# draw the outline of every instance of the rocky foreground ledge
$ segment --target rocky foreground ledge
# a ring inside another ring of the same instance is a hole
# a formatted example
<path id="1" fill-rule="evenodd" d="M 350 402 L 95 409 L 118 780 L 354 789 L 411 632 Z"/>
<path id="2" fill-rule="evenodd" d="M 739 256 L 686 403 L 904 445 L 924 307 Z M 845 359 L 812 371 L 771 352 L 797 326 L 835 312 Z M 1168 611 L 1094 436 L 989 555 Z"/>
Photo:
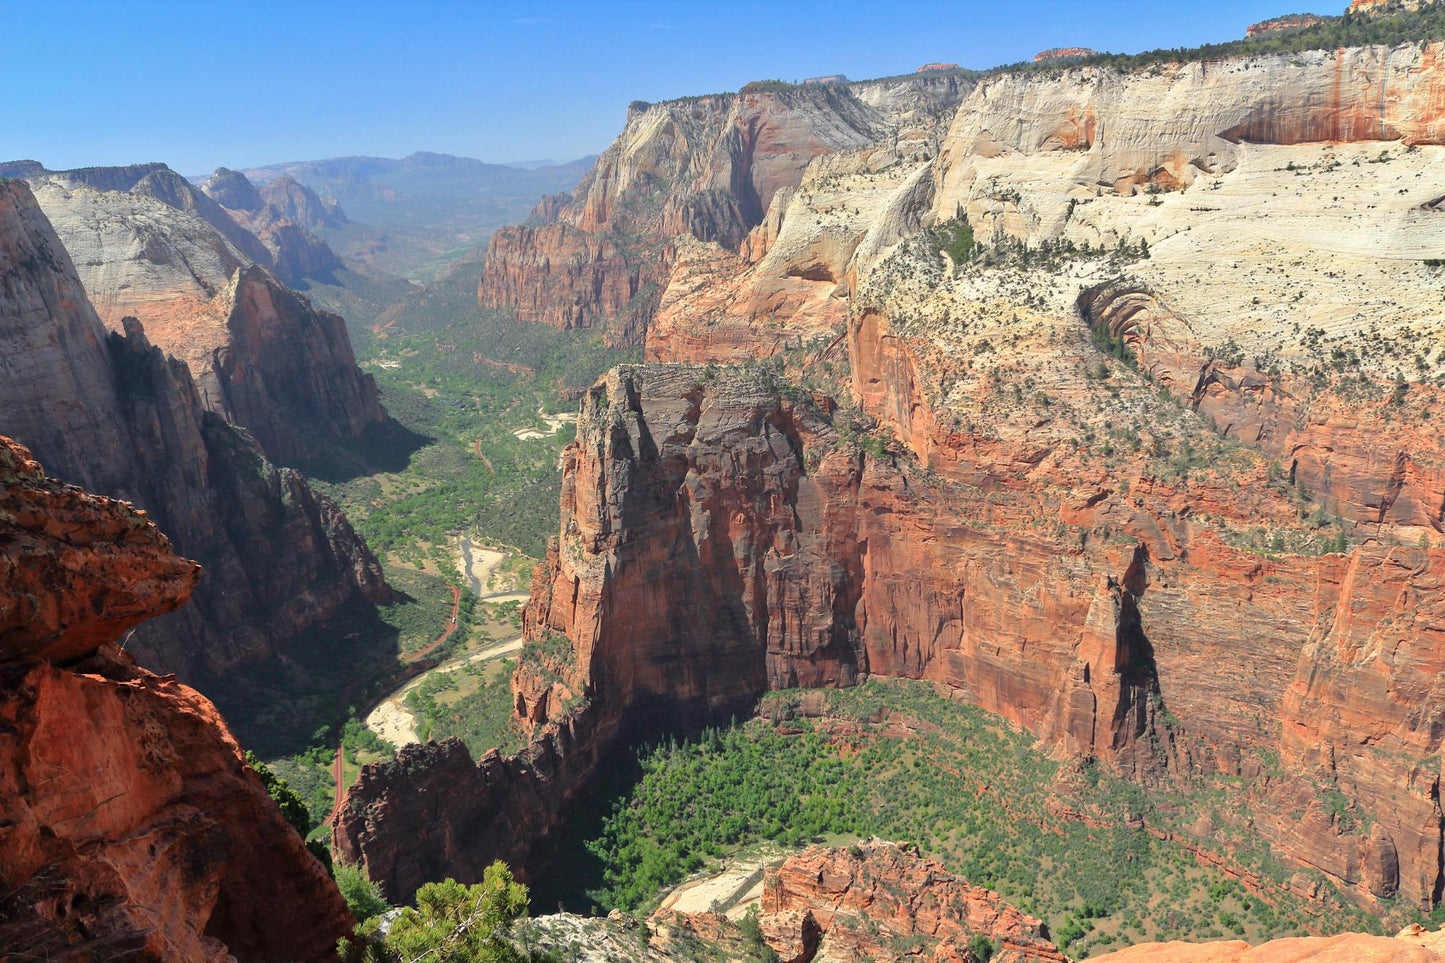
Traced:
<path id="1" fill-rule="evenodd" d="M 177 556 L 147 515 L 127 502 L 105 498 L 47 478 L 25 448 L 0 436 L 0 960 L 107 960 L 264 961 L 333 959 L 335 943 L 354 923 L 334 882 L 280 813 L 212 703 L 191 688 L 143 669 L 117 644 L 132 625 L 183 605 L 197 583 L 200 566 Z"/>
<path id="2" fill-rule="evenodd" d="M 527 921 L 515 937 L 526 950 L 568 951 L 581 963 L 663 962 L 688 959 L 759 959 L 771 949 L 782 963 L 901 963 L 906 960 L 944 963 L 1068 963 L 1069 958 L 1050 941 L 1046 924 L 1017 910 L 992 891 L 973 886 L 908 845 L 875 841 L 845 848 L 811 848 L 766 871 L 761 899 L 752 909 L 741 905 L 728 911 L 685 914 L 662 909 L 644 921 L 615 912 L 605 919 L 559 914 Z M 1274 940 L 1254 947 L 1241 941 L 1143 944 L 1093 959 L 1110 963 L 1429 963 L 1445 960 L 1445 930 L 1432 933 L 1414 925 L 1395 937 L 1358 934 Z"/>

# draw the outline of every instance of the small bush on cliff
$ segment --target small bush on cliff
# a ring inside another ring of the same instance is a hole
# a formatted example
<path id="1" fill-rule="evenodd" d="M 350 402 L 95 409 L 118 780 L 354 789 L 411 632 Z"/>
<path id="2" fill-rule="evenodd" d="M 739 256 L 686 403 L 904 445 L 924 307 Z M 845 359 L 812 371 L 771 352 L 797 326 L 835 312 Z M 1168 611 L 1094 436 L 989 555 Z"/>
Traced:
<path id="1" fill-rule="evenodd" d="M 997 949 L 996 945 L 993 940 L 981 934 L 975 934 L 969 942 L 968 949 L 982 963 L 988 963 L 993 957 Z"/>
<path id="2" fill-rule="evenodd" d="M 972 257 L 977 248 L 973 231 L 965 214 L 961 210 L 954 219 L 936 225 L 928 230 L 927 235 L 929 243 L 935 254 L 946 253 L 955 266 L 961 265 Z"/>
<path id="3" fill-rule="evenodd" d="M 382 936 L 376 917 L 357 927 L 356 936 L 337 945 L 338 955 L 349 963 L 508 963 L 523 963 L 533 958 L 520 951 L 509 939 L 515 923 L 526 915 L 529 906 L 528 887 L 516 882 L 508 866 L 497 860 L 485 870 L 481 883 L 468 886 L 451 879 L 422 886 L 416 893 L 416 908 L 405 908 Z"/>
<path id="4" fill-rule="evenodd" d="M 310 832 L 311 824 L 309 811 L 298 795 L 291 790 L 286 781 L 275 775 L 268 766 L 248 750 L 245 754 L 245 761 L 260 777 L 268 793 L 279 808 L 284 819 L 304 838 Z"/>
<path id="5" fill-rule="evenodd" d="M 336 865 L 335 872 L 336 882 L 352 913 L 363 924 L 387 911 L 389 907 L 376 884 L 367 878 L 358 866 L 341 863 Z"/>

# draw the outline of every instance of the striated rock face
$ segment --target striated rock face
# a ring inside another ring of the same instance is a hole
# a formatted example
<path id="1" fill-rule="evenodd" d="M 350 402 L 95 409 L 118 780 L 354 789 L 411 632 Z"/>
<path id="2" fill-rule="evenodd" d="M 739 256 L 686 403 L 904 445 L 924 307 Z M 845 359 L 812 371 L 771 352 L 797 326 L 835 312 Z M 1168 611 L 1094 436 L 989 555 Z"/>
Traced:
<path id="1" fill-rule="evenodd" d="M 301 475 L 269 465 L 250 439 L 207 410 L 186 366 L 152 346 L 139 322 L 127 318 L 122 333 L 107 333 L 90 307 L 69 257 L 23 183 L 0 182 L 0 430 L 30 446 L 53 470 L 90 488 L 139 503 L 186 554 L 201 561 L 206 571 L 190 606 L 137 628 L 127 647 L 149 666 L 193 677 L 266 655 L 291 636 L 334 615 L 346 606 L 391 598 L 379 565 L 335 505 L 312 492 Z"/>
<path id="2" fill-rule="evenodd" d="M 1048 79 L 1005 74 L 983 81 L 958 111 L 939 172 L 946 201 L 956 185 L 974 178 L 974 156 L 988 158 L 1003 152 L 1079 152 L 1068 176 L 1122 192 L 1150 183 L 1169 189 L 1192 183 L 1197 176 L 1232 172 L 1248 144 L 1403 140 L 1408 143 L 1438 144 L 1445 140 L 1445 115 L 1439 44 L 1391 48 L 1369 47 L 1185 64 L 1154 75 L 1134 74 L 1124 78 L 1105 68 L 1079 68 Z"/>
<path id="3" fill-rule="evenodd" d="M 216 196 L 241 206 L 231 212 L 161 164 L 138 168 L 105 168 L 43 175 L 33 180 L 36 197 L 75 263 L 86 292 L 107 327 L 123 332 L 122 318 L 138 317 L 156 346 L 188 363 L 207 409 L 251 431 L 271 459 L 292 464 L 386 419 L 371 378 L 358 370 L 342 318 L 316 309 L 278 280 L 322 273 L 341 263 L 324 243 L 266 203 L 255 209 L 259 193 L 237 173 L 221 170 L 206 183 Z"/>
<path id="4" fill-rule="evenodd" d="M 897 948 L 900 942 L 915 946 L 906 956 L 938 960 L 971 960 L 968 943 L 975 934 L 990 938 L 999 949 L 993 959 L 1006 963 L 1032 961 L 1066 963 L 1066 957 L 1049 941 L 1046 925 L 1019 912 L 992 891 L 970 885 L 937 863 L 921 857 L 915 849 L 880 842 L 845 849 L 812 849 L 792 857 L 766 876 L 761 906 L 765 926 L 772 914 L 797 913 L 812 919 L 822 934 L 813 959 L 833 961 L 896 960 L 906 958 Z"/>
<path id="5" fill-rule="evenodd" d="M 51 959 L 326 960 L 353 922 L 335 884 L 281 815 L 210 702 L 172 679 L 141 670 L 113 641 L 137 622 L 181 605 L 197 582 L 198 566 L 171 554 L 169 544 L 145 515 L 130 506 L 46 479 L 24 448 L 0 437 L 0 856 L 0 955 Z"/>
<path id="6" fill-rule="evenodd" d="M 763 220 L 778 193 L 799 183 L 808 164 L 819 156 L 889 142 L 872 160 L 877 169 L 893 164 L 901 152 L 923 150 L 944 109 L 963 94 L 958 79 L 949 78 L 873 84 L 816 84 L 778 90 L 756 85 L 737 94 L 691 98 L 654 105 L 634 103 L 624 132 L 562 206 L 550 201 L 533 217 L 539 226 L 500 230 L 491 241 L 478 295 L 483 307 L 513 307 L 519 319 L 562 327 L 606 326 L 614 343 L 640 343 L 672 264 L 672 241 L 682 234 L 735 251 Z"/>
<path id="7" fill-rule="evenodd" d="M 564 329 L 602 327 L 612 322 L 617 332 L 611 338 L 619 344 L 637 336 L 651 312 L 665 264 L 625 251 L 609 238 L 596 236 L 559 221 L 534 227 L 505 228 L 496 232 L 488 242 L 486 267 L 478 292 L 484 307 L 513 307 L 521 320 L 544 323 Z"/>

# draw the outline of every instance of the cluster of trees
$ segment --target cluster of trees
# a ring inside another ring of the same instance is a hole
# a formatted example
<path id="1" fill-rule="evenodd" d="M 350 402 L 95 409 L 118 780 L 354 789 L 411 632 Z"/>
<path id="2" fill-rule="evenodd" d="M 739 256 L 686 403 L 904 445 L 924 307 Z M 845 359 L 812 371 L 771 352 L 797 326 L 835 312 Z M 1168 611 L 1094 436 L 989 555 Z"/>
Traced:
<path id="1" fill-rule="evenodd" d="M 448 673 L 433 673 L 406 697 L 406 704 L 418 715 L 417 733 L 423 739 L 441 740 L 453 736 L 461 738 L 476 759 L 494 747 L 505 753 L 520 749 L 524 738 L 514 722 L 510 680 L 516 662 L 506 660 L 494 665 L 480 664 Z M 464 693 L 459 698 L 442 700 L 437 697 L 460 690 Z"/>
<path id="2" fill-rule="evenodd" d="M 338 880 L 354 914 L 361 920 L 353 937 L 338 944 L 338 955 L 349 963 L 514 963 L 527 963 L 538 958 L 519 949 L 509 938 L 516 923 L 526 915 L 529 905 L 528 888 L 516 881 L 508 867 L 499 861 L 486 868 L 481 882 L 468 886 L 451 879 L 422 886 L 416 893 L 416 906 L 402 909 L 382 934 L 379 920 L 389 908 L 374 886 L 354 867 L 344 867 Z"/>
<path id="3" fill-rule="evenodd" d="M 1134 54 L 1102 53 L 1062 63 L 1018 63 L 996 68 L 995 73 L 1035 72 L 1052 73 L 1081 66 L 1103 66 L 1126 72 L 1168 63 L 1197 61 L 1239 56 L 1302 52 L 1356 46 L 1414 43 L 1445 38 L 1445 6 L 1429 4 L 1416 11 L 1398 10 L 1392 13 L 1348 13 L 1319 24 L 1295 29 L 1269 31 L 1234 41 L 1190 47 L 1163 48 Z"/>
<path id="4" fill-rule="evenodd" d="M 639 779 L 616 798 L 602 825 L 568 865 L 596 864 L 601 871 L 585 899 L 600 908 L 640 909 L 716 857 L 765 840 L 791 846 L 850 835 L 914 841 L 972 883 L 995 889 L 1020 908 L 1043 918 L 1077 950 L 1118 941 L 1127 919 L 1139 928 L 1133 939 L 1201 938 L 1220 929 L 1219 913 L 1228 913 L 1254 937 L 1368 924 L 1360 915 L 1332 910 L 1329 918 L 1282 890 L 1273 909 L 1259 900 L 1211 900 L 1208 888 L 1225 877 L 1201 867 L 1180 847 L 1151 838 L 1136 820 L 1148 810 L 1154 823 L 1162 818 L 1138 789 L 1091 766 L 1073 804 L 1108 816 L 1098 827 L 1058 816 L 1044 804 L 1060 792 L 1060 767 L 1035 750 L 1031 739 L 979 710 L 944 699 L 922 684 L 895 685 L 876 682 L 827 695 L 835 722 L 814 723 L 774 711 L 791 697 L 786 693 L 768 697 L 760 718 L 685 741 L 669 740 L 641 752 Z M 1158 891 L 1175 892 L 1174 913 L 1164 920 L 1151 906 Z"/>

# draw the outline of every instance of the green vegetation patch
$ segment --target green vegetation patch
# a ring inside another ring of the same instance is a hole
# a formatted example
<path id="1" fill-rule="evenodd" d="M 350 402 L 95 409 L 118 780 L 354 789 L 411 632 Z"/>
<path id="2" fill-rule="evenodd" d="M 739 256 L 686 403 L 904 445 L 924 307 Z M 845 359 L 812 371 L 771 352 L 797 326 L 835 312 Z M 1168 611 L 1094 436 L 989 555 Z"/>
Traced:
<path id="1" fill-rule="evenodd" d="M 557 859 L 569 878 L 545 882 L 559 891 L 545 894 L 581 909 L 647 908 L 667 889 L 737 849 L 769 839 L 790 847 L 847 834 L 913 842 L 971 882 L 994 889 L 1019 908 L 1047 920 L 1058 943 L 1076 957 L 1146 940 L 1245 937 L 1252 940 L 1297 933 L 1380 928 L 1378 923 L 1354 908 L 1313 906 L 1280 889 L 1265 899 L 1249 893 L 1219 871 L 1201 865 L 1179 845 L 1156 839 L 1139 824 L 1158 798 L 1091 765 L 1079 773 L 1041 755 L 1032 737 L 974 707 L 939 696 L 929 684 L 871 682 L 855 689 L 821 693 L 830 706 L 824 719 L 792 719 L 797 693 L 776 693 L 763 699 L 758 718 L 683 741 L 672 739 L 642 748 L 633 771 L 618 775 L 595 819 L 583 816 Z M 1065 814 L 1068 809 L 1098 814 L 1093 826 Z"/>
<path id="2" fill-rule="evenodd" d="M 514 721 L 510 682 L 515 666 L 511 659 L 478 663 L 452 671 L 433 673 L 406 697 L 406 705 L 417 715 L 417 735 L 423 740 L 440 740 L 454 736 L 463 740 L 474 758 L 479 759 L 492 749 L 511 754 L 523 748 L 526 740 Z"/>
<path id="3" fill-rule="evenodd" d="M 403 465 L 384 471 L 322 486 L 340 503 L 376 553 L 418 563 L 438 557 L 449 565 L 453 535 L 464 530 L 480 531 L 490 540 L 512 545 L 531 558 L 540 558 L 556 528 L 560 489 L 558 455 L 576 433 L 569 424 L 545 438 L 518 439 L 516 429 L 544 428 L 537 413 L 575 413 L 577 397 L 613 364 L 636 359 L 636 354 L 608 348 L 599 332 L 561 331 L 542 324 L 519 323 L 509 313 L 479 309 L 475 297 L 478 266 L 453 272 L 445 282 L 427 289 L 390 314 L 384 336 L 368 331 L 357 333 L 357 357 L 376 378 L 384 405 L 409 436 L 425 440 Z"/>

